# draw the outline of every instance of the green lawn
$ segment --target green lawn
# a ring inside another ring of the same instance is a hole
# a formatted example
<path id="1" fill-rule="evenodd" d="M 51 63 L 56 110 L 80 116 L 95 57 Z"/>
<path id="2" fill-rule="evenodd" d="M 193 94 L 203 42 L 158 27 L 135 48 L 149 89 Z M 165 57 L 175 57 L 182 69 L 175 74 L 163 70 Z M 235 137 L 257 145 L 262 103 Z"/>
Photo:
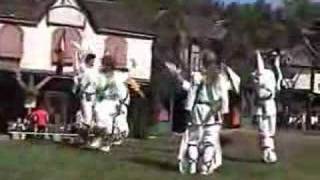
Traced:
<path id="1" fill-rule="evenodd" d="M 177 172 L 176 155 L 176 148 L 177 141 L 170 138 L 162 138 L 151 140 L 130 140 L 125 144 L 120 147 L 114 148 L 110 154 L 104 154 L 99 152 L 83 150 L 68 146 L 36 141 L 29 141 L 21 142 L 17 141 L 3 142 L 0 145 L 0 180 L 92 180 L 163 180 L 202 180 L 211 179 L 236 180 L 242 179 L 247 180 L 263 179 L 282 180 L 290 179 L 295 180 L 320 180 L 320 136 L 305 136 L 295 133 L 282 132 L 277 136 L 279 150 L 280 162 L 273 165 L 266 165 L 260 162 L 259 153 L 256 143 L 255 133 L 252 131 L 228 131 L 223 134 L 224 154 L 224 162 L 223 167 L 216 172 L 213 177 L 191 176 L 181 175 Z"/>

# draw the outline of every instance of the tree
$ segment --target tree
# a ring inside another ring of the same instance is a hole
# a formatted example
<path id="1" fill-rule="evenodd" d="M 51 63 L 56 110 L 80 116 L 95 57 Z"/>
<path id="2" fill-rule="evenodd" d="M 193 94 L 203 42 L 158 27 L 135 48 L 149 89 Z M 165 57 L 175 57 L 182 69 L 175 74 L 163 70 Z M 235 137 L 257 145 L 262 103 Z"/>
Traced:
<path id="1" fill-rule="evenodd" d="M 49 76 L 45 78 L 40 82 L 36 84 L 35 83 L 35 79 L 34 75 L 29 75 L 28 83 L 27 84 L 23 81 L 21 72 L 17 70 L 16 75 L 16 79 L 21 88 L 24 90 L 25 94 L 25 106 L 28 110 L 30 114 L 32 108 L 34 108 L 37 104 L 37 97 L 38 99 L 40 89 L 48 82 L 53 78 Z"/>
<path id="2" fill-rule="evenodd" d="M 310 22 L 310 20 L 318 14 L 317 10 L 314 7 L 309 0 L 283 0 L 285 6 L 285 10 L 287 14 L 287 17 L 289 21 L 292 21 L 298 25 L 305 25 Z"/>

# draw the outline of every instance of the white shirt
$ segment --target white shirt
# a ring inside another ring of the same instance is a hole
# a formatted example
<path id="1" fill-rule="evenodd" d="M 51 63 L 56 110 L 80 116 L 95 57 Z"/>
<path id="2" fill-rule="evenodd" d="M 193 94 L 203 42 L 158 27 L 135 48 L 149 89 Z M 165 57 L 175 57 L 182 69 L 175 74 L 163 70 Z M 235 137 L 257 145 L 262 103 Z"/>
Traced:
<path id="1" fill-rule="evenodd" d="M 222 103 L 221 113 L 224 114 L 228 113 L 229 111 L 229 104 L 228 89 L 227 82 L 225 81 L 223 81 L 222 75 L 219 75 L 219 77 L 217 81 L 214 85 L 212 85 L 210 89 L 206 88 L 202 88 L 201 92 L 199 92 L 201 100 L 202 101 L 212 101 L 212 100 L 216 101 L 220 99 L 221 99 Z M 197 94 L 197 89 L 199 88 L 200 84 L 200 82 L 198 82 L 191 85 L 188 91 L 188 95 L 185 107 L 186 110 L 192 111 L 192 109 L 195 103 Z M 212 94 L 214 99 L 211 100 L 210 97 L 206 96 L 208 95 L 208 91 L 211 91 Z"/>
<path id="2" fill-rule="evenodd" d="M 97 84 L 98 76 L 98 72 L 96 68 L 92 67 L 86 67 L 82 69 L 82 73 L 80 75 L 80 80 L 81 78 L 80 84 L 83 89 L 84 87 L 83 91 L 87 93 L 95 93 Z"/>
<path id="3" fill-rule="evenodd" d="M 261 115 L 265 114 L 268 115 L 272 115 L 276 114 L 276 106 L 274 98 L 275 98 L 276 88 L 276 81 L 275 76 L 272 70 L 266 69 L 264 69 L 259 76 L 257 73 L 258 72 L 254 72 L 253 71 L 252 76 L 257 78 L 260 80 L 255 81 L 255 90 L 253 108 L 253 112 L 251 112 L 255 115 Z M 262 97 L 270 97 L 270 98 L 263 100 L 259 99 Z"/>

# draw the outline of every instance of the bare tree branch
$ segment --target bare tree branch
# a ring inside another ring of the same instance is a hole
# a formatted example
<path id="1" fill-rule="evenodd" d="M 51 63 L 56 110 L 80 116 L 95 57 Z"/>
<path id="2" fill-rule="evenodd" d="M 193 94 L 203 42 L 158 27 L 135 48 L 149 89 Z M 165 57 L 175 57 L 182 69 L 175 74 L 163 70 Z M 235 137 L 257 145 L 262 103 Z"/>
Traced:
<path id="1" fill-rule="evenodd" d="M 40 82 L 36 85 L 36 89 L 38 90 L 42 88 L 45 84 L 49 82 L 52 78 L 51 76 L 48 76 L 45 78 Z"/>
<path id="2" fill-rule="evenodd" d="M 16 76 L 17 77 L 15 77 L 18 83 L 22 89 L 26 90 L 28 88 L 25 82 L 23 81 L 21 72 L 22 71 L 18 70 L 15 72 Z"/>

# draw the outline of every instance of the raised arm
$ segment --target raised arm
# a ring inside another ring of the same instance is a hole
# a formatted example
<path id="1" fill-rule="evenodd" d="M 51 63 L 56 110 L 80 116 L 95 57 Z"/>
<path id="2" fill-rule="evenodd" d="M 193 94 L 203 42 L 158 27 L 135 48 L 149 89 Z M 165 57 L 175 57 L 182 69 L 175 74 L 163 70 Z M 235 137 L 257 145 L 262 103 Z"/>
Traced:
<path id="1" fill-rule="evenodd" d="M 78 43 L 73 41 L 72 43 L 75 48 L 76 48 L 75 55 L 74 71 L 78 74 L 82 73 L 84 71 L 85 67 L 83 60 L 83 57 L 85 53 L 84 52 L 83 48 Z"/>
<path id="2" fill-rule="evenodd" d="M 177 67 L 176 65 L 170 62 L 166 62 L 165 65 L 170 73 L 172 74 L 177 81 L 181 86 L 183 90 L 187 91 L 190 90 L 191 87 L 196 84 L 200 84 L 201 81 L 203 77 L 200 72 L 195 72 L 193 73 L 191 78 L 192 78 L 191 82 L 185 79 L 182 74 L 182 70 L 178 68 Z"/>
<path id="3" fill-rule="evenodd" d="M 283 77 L 283 76 L 280 66 L 280 61 L 281 57 L 279 56 L 277 56 L 274 63 L 276 74 L 277 72 L 276 86 L 276 90 L 279 91 L 281 90 L 281 84 Z"/>
<path id="4" fill-rule="evenodd" d="M 144 92 L 143 92 L 141 87 L 139 83 L 135 80 L 133 78 L 129 78 L 126 80 L 126 84 L 127 84 L 129 89 L 138 94 L 140 97 L 145 98 L 145 96 Z"/>
<path id="5" fill-rule="evenodd" d="M 227 87 L 227 83 L 223 81 L 222 82 L 222 78 L 220 78 L 220 82 L 218 83 L 220 83 L 221 99 L 221 112 L 222 114 L 226 114 L 229 113 L 229 91 Z"/>

